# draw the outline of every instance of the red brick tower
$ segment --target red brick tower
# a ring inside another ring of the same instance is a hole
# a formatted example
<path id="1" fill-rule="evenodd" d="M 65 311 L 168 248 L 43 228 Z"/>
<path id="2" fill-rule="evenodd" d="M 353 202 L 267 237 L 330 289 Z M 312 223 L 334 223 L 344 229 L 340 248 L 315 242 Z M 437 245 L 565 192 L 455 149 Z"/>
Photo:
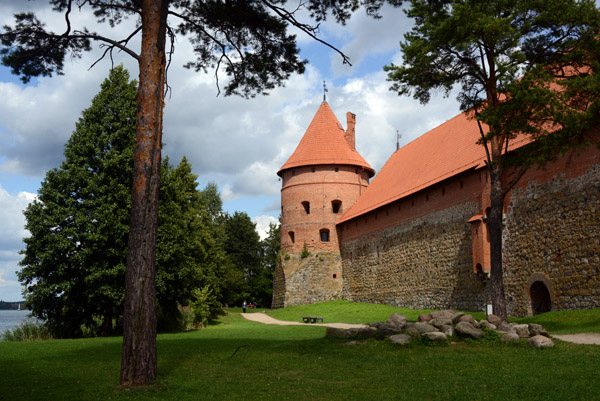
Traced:
<path id="1" fill-rule="evenodd" d="M 273 307 L 281 307 L 336 299 L 342 288 L 342 275 L 339 245 L 336 224 L 345 210 L 349 209 L 365 190 L 374 171 L 355 149 L 355 115 L 347 112 L 347 131 L 343 129 L 328 104 L 324 100 L 295 151 L 277 173 L 282 179 L 281 203 L 282 207 L 282 225 L 281 230 L 282 252 L 281 264 L 275 273 Z M 310 255 L 303 251 L 305 246 Z"/>

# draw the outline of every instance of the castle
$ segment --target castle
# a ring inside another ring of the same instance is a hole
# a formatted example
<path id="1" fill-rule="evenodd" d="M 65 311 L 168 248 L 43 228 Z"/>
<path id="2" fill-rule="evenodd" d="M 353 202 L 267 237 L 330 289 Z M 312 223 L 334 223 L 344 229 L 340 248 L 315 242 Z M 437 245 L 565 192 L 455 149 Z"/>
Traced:
<path id="1" fill-rule="evenodd" d="M 347 127 L 345 131 L 324 100 L 295 151 L 277 173 L 282 179 L 281 202 L 281 257 L 274 278 L 273 308 L 341 299 L 414 308 L 482 310 L 489 301 L 489 241 L 486 224 L 490 188 L 483 146 L 477 144 L 479 133 L 476 122 L 462 113 L 396 151 L 370 183 L 375 172 L 355 149 L 355 114 L 347 113 Z M 579 309 L 600 307 L 600 151 L 594 144 L 579 154 L 572 152 L 541 169 L 530 168 L 505 199 L 503 238 L 504 282 L 509 315 L 520 316 L 552 310 Z M 588 134 L 598 144 L 600 130 Z M 526 141 L 516 142 L 512 146 L 526 146 Z"/>

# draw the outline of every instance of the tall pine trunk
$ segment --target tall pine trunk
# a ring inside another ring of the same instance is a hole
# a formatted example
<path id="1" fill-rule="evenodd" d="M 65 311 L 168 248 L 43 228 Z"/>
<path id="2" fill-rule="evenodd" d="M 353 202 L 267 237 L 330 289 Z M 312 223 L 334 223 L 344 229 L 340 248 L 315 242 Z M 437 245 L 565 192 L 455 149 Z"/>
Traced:
<path id="1" fill-rule="evenodd" d="M 493 309 L 493 313 L 500 317 L 503 321 L 507 321 L 507 314 L 503 280 L 502 236 L 503 228 L 503 223 L 502 221 L 504 200 L 505 196 L 502 189 L 502 168 L 497 163 L 493 163 L 490 169 L 491 192 L 490 197 L 490 211 L 487 217 L 487 221 L 490 238 L 490 253 L 491 275 L 490 285 L 491 287 L 491 297 Z"/>
<path id="2" fill-rule="evenodd" d="M 158 213 L 161 150 L 162 120 L 164 103 L 166 22 L 168 6 L 168 0 L 142 0 L 142 46 L 139 61 L 139 85 L 137 103 L 137 119 L 133 174 L 132 203 L 127 260 L 125 292 L 124 330 L 120 381 L 122 385 L 142 385 L 150 383 L 156 379 L 157 369 L 156 340 L 155 259 Z"/>

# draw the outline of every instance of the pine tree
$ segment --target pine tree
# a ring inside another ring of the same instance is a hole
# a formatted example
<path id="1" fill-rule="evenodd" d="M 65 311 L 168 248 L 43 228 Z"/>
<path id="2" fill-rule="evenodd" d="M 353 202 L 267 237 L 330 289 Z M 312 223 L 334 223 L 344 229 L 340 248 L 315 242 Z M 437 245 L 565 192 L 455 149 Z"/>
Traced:
<path id="1" fill-rule="evenodd" d="M 314 0 L 293 4 L 283 0 L 273 2 L 264 0 L 221 1 L 177 0 L 100 0 L 94 1 L 50 0 L 54 11 L 62 13 L 65 23 L 65 31 L 57 34 L 51 31 L 32 13 L 16 13 L 14 26 L 5 26 L 0 38 L 2 63 L 8 66 L 26 82 L 33 76 L 49 76 L 62 73 L 65 56 L 80 57 L 82 52 L 91 50 L 92 41 L 101 43 L 106 47 L 102 57 L 117 50 L 134 58 L 139 64 L 139 82 L 135 156 L 134 160 L 131 219 L 126 275 L 126 288 L 121 385 L 145 385 L 156 379 L 156 329 L 155 260 L 158 212 L 164 98 L 166 85 L 167 61 L 178 36 L 188 36 L 194 47 L 194 59 L 185 65 L 198 71 L 214 70 L 217 78 L 223 72 L 229 77 L 224 93 L 252 97 L 282 85 L 294 73 L 304 73 L 306 61 L 300 58 L 295 35 L 287 33 L 291 26 L 339 52 L 345 64 L 349 60 L 343 53 L 318 38 L 319 23 L 330 15 L 343 24 L 361 4 L 368 14 L 376 16 L 384 0 L 343 0 L 332 2 Z M 113 27 L 132 16 L 136 22 L 132 31 L 121 38 L 100 35 L 84 27 L 79 30 L 74 29 L 71 20 L 79 18 L 72 11 L 75 4 L 81 9 L 91 9 L 100 22 L 107 22 Z M 313 25 L 300 21 L 299 10 L 305 10 L 318 23 Z M 130 42 L 138 33 L 142 36 L 139 53 L 130 47 Z M 387 0 L 390 4 L 399 5 L 402 0 Z"/>
<path id="2" fill-rule="evenodd" d="M 440 90 L 448 94 L 456 84 L 461 86 L 458 97 L 462 109 L 471 113 L 480 131 L 480 141 L 485 149 L 490 180 L 490 211 L 486 217 L 490 235 L 491 271 L 491 294 L 494 312 L 506 321 L 507 314 L 503 282 L 502 251 L 502 216 L 506 195 L 530 166 L 542 166 L 566 151 L 587 144 L 586 131 L 599 122 L 600 90 L 598 74 L 600 67 L 600 11 L 592 0 L 500 0 L 489 2 L 473 0 L 432 1 L 426 0 L 412 0 L 407 14 L 416 21 L 401 46 L 404 64 L 385 66 L 393 90 L 402 95 L 412 95 L 423 103 L 429 102 L 431 91 Z M 535 142 L 515 152 L 507 152 L 517 135 L 530 135 Z"/>

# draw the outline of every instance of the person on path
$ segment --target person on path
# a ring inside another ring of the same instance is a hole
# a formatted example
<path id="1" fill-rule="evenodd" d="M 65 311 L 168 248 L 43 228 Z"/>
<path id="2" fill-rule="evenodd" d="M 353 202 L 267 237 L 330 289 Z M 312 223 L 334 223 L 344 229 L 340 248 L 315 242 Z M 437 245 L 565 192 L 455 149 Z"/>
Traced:
<path id="1" fill-rule="evenodd" d="M 242 305 L 243 311 L 243 313 L 246 313 L 247 305 L 247 304 L 246 300 L 244 300 Z"/>

